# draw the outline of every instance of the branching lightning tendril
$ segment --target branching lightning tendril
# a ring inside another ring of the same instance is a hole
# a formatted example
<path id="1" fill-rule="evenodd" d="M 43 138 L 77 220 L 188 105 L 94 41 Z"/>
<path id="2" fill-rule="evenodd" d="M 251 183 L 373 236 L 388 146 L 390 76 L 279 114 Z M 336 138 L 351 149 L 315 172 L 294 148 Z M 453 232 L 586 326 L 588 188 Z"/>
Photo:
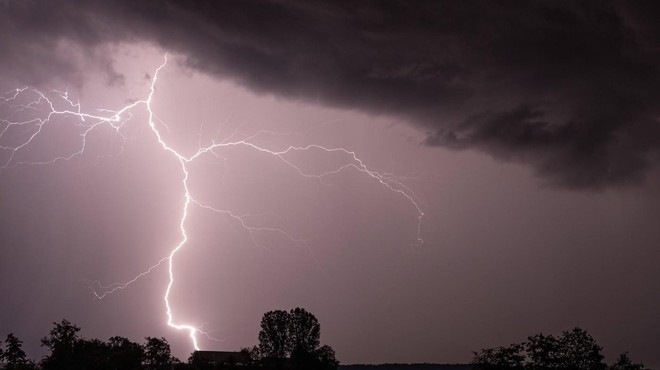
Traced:
<path id="1" fill-rule="evenodd" d="M 402 183 L 399 178 L 389 173 L 379 173 L 368 168 L 354 151 L 342 148 L 329 148 L 315 144 L 303 146 L 292 146 L 278 151 L 265 148 L 254 143 L 252 139 L 266 131 L 238 140 L 234 134 L 219 142 L 214 141 L 205 147 L 200 144 L 198 150 L 190 156 L 185 156 L 168 144 L 163 138 L 157 126 L 157 122 L 166 127 L 153 111 L 152 106 L 159 74 L 167 63 L 167 54 L 163 62 L 154 72 L 147 98 L 135 101 L 116 111 L 99 109 L 97 114 L 84 113 L 79 102 L 72 102 L 67 91 L 56 91 L 44 92 L 26 86 L 0 95 L 0 106 L 18 102 L 19 98 L 30 95 L 35 97 L 28 103 L 11 105 L 15 113 L 46 107 L 46 116 L 14 121 L 11 116 L 0 119 L 0 151 L 8 157 L 0 166 L 0 172 L 21 165 L 43 165 L 52 164 L 58 161 L 67 161 L 83 154 L 87 148 L 89 133 L 101 126 L 109 127 L 126 142 L 122 129 L 132 118 L 132 111 L 143 106 L 148 114 L 148 126 L 164 152 L 168 153 L 178 161 L 181 169 L 181 185 L 183 189 L 183 208 L 179 222 L 181 239 L 177 245 L 172 248 L 169 254 L 150 267 L 126 282 L 105 285 L 98 281 L 89 281 L 94 296 L 100 299 L 125 288 L 164 264 L 167 265 L 169 280 L 163 296 L 167 318 L 167 323 L 170 327 L 188 332 L 195 350 L 199 350 L 198 335 L 204 335 L 213 340 L 209 334 L 201 329 L 189 324 L 176 323 L 173 316 L 170 295 L 175 282 L 174 263 L 176 254 L 186 245 L 188 238 L 186 223 L 191 206 L 197 206 L 207 210 L 225 215 L 237 221 L 240 226 L 249 233 L 251 241 L 256 245 L 260 244 L 254 238 L 254 234 L 258 232 L 279 233 L 293 242 L 308 246 L 305 240 L 294 237 L 286 231 L 275 227 L 256 227 L 249 224 L 245 215 L 238 215 L 229 210 L 219 209 L 196 200 L 189 189 L 189 164 L 205 154 L 214 154 L 222 148 L 235 147 L 243 147 L 264 153 L 280 160 L 284 165 L 292 167 L 300 176 L 322 180 L 326 177 L 348 170 L 354 170 L 369 177 L 388 190 L 405 198 L 414 208 L 417 213 L 417 239 L 414 244 L 421 245 L 421 225 L 424 214 L 413 191 Z M 80 134 L 80 143 L 77 150 L 42 161 L 22 161 L 15 159 L 18 154 L 28 150 L 54 117 L 73 117 L 83 129 Z M 312 173 L 305 172 L 286 157 L 289 153 L 319 151 L 327 153 L 338 153 L 347 157 L 346 163 L 328 172 Z M 28 132 L 25 139 L 17 143 L 3 145 L 4 139 L 14 130 L 19 129 Z M 58 108 L 63 103 L 67 109 Z"/>

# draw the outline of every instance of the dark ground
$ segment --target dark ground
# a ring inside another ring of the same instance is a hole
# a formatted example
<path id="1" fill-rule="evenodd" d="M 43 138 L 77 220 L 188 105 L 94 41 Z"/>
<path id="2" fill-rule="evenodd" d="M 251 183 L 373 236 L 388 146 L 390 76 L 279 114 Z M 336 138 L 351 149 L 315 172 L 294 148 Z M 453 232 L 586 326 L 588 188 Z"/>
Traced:
<path id="1" fill-rule="evenodd" d="M 367 365 L 340 365 L 338 370 L 471 370 L 473 365 L 450 364 L 392 364 Z"/>

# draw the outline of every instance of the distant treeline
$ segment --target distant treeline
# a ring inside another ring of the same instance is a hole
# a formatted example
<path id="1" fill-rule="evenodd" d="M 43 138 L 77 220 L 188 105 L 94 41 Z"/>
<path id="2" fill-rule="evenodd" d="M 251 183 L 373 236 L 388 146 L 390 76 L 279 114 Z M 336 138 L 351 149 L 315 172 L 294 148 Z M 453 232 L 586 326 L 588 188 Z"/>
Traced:
<path id="1" fill-rule="evenodd" d="M 555 369 L 564 370 L 643 370 L 645 366 L 641 363 L 634 363 L 626 352 L 620 355 L 614 364 L 609 366 L 603 362 L 604 357 L 601 353 L 602 347 L 597 344 L 595 340 L 586 330 L 577 327 L 569 331 L 564 331 L 561 336 L 545 335 L 541 333 L 528 337 L 526 341 L 505 346 L 483 349 L 478 352 L 473 352 L 474 356 L 472 362 L 475 370 L 497 370 L 502 369 L 535 370 Z"/>
<path id="2" fill-rule="evenodd" d="M 645 366 L 641 363 L 636 363 L 631 360 L 627 352 L 622 353 L 613 364 L 608 366 L 603 360 L 602 349 L 595 340 L 586 330 L 577 327 L 569 331 L 564 331 L 561 336 L 538 334 L 528 337 L 526 341 L 505 346 L 484 349 L 473 353 L 471 364 L 412 364 L 351 365 L 343 365 L 338 368 L 342 370 L 507 370 L 511 369 L 522 370 L 643 370 Z"/>

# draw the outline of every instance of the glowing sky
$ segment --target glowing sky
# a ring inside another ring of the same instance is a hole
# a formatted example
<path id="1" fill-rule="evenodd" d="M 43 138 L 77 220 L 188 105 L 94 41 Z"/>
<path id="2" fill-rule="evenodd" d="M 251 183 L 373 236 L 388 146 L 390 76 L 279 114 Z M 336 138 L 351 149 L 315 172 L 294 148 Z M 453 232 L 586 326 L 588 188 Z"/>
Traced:
<path id="1" fill-rule="evenodd" d="M 187 157 L 203 146 L 237 135 L 273 152 L 312 144 L 354 151 L 371 171 L 396 174 L 425 214 L 420 230 L 425 244 L 416 246 L 419 214 L 409 199 L 353 169 L 319 179 L 304 177 L 281 159 L 249 147 L 229 148 L 190 164 L 190 189 L 199 201 L 246 217 L 250 225 L 287 231 L 248 233 L 234 218 L 199 207 L 192 208 L 186 223 L 190 241 L 175 259 L 176 282 L 171 297 L 175 319 L 209 331 L 219 342 L 200 337 L 201 348 L 231 350 L 256 343 L 260 317 L 266 310 L 304 307 L 320 318 L 323 342 L 333 346 L 341 363 L 418 362 L 468 362 L 473 350 L 512 343 L 538 332 L 558 334 L 577 325 L 589 331 L 605 349 L 608 362 L 624 350 L 648 366 L 660 366 L 656 345 L 660 340 L 659 299 L 660 190 L 657 163 L 659 143 L 657 26 L 646 17 L 655 10 L 602 2 L 570 7 L 539 2 L 518 10 L 473 3 L 461 7 L 443 3 L 410 6 L 400 3 L 350 5 L 255 3 L 185 6 L 180 2 L 85 2 L 1 1 L 0 12 L 0 92 L 26 86 L 65 91 L 86 110 L 117 109 L 147 97 L 155 71 L 167 51 L 170 60 L 160 75 L 152 104 L 164 139 Z M 192 349 L 188 336 L 167 327 L 162 297 L 169 278 L 164 264 L 125 289 L 96 300 L 90 281 L 126 282 L 168 255 L 181 239 L 179 224 L 183 203 L 180 164 L 155 141 L 145 109 L 137 109 L 124 129 L 125 143 L 109 129 L 93 132 L 84 155 L 47 166 L 17 165 L 0 172 L 0 336 L 12 331 L 24 340 L 29 356 L 40 357 L 39 340 L 62 317 L 82 326 L 85 337 L 166 336 L 183 360 Z M 60 119 L 14 163 L 45 161 L 80 143 L 71 119 Z M 342 152 L 311 151 L 291 154 L 291 162 L 304 172 L 325 173 L 351 160 Z M 16 119 L 20 106 L 2 104 L 0 119 Z M 26 132 L 2 136 L 4 147 Z M 1 151 L 3 164 L 10 153 Z"/>

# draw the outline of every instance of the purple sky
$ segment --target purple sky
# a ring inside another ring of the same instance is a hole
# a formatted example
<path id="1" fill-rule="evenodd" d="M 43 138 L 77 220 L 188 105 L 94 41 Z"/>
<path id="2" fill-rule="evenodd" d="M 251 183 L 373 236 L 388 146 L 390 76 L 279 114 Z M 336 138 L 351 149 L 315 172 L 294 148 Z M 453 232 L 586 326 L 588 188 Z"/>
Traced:
<path id="1" fill-rule="evenodd" d="M 104 114 L 148 97 L 153 74 L 168 52 L 168 62 L 159 75 L 151 105 L 163 140 L 186 157 L 212 142 L 240 138 L 270 152 L 311 144 L 354 151 L 370 170 L 394 174 L 405 195 L 389 189 L 367 174 L 350 169 L 318 179 L 303 176 L 277 156 L 243 145 L 219 150 L 188 163 L 190 193 L 198 202 L 242 216 L 249 227 L 284 230 L 247 232 L 235 218 L 193 204 L 185 224 L 190 239 L 172 261 L 176 279 L 170 297 L 175 321 L 204 329 L 219 341 L 199 336 L 202 349 L 234 350 L 256 344 L 261 315 L 268 310 L 303 307 L 315 314 L 322 324 L 322 342 L 334 347 L 341 363 L 422 362 L 469 362 L 473 350 L 518 342 L 535 333 L 557 334 L 577 326 L 587 329 L 604 349 L 608 363 L 625 350 L 649 367 L 659 367 L 660 257 L 660 172 L 657 165 L 660 145 L 657 7 L 606 2 L 554 3 L 433 2 L 413 4 L 394 2 L 326 3 L 232 2 L 190 6 L 178 1 L 154 2 L 0 1 L 0 92 L 30 85 L 42 91 L 63 90 L 89 114 Z M 121 291 L 96 299 L 91 281 L 125 283 L 166 257 L 182 238 L 179 223 L 184 205 L 181 165 L 155 139 L 143 104 L 131 111 L 133 118 L 117 134 L 106 125 L 88 133 L 85 152 L 68 161 L 30 166 L 79 150 L 81 122 L 71 115 L 51 121 L 35 140 L 11 157 L 11 149 L 34 132 L 27 126 L 9 129 L 0 136 L 0 161 L 8 167 L 0 171 L 0 337 L 14 331 L 34 359 L 44 354 L 38 340 L 62 317 L 82 327 L 84 337 L 127 336 L 139 342 L 144 336 L 166 336 L 177 356 L 185 360 L 193 348 L 186 334 L 168 327 L 163 297 L 169 279 L 166 262 Z M 286 159 L 305 173 L 320 174 L 353 162 L 346 153 L 314 150 L 289 154 Z M 36 95 L 28 92 L 15 101 L 0 103 L 0 127 L 44 111 L 20 108 Z M 424 213 L 417 246 L 418 211 L 407 193 Z"/>

